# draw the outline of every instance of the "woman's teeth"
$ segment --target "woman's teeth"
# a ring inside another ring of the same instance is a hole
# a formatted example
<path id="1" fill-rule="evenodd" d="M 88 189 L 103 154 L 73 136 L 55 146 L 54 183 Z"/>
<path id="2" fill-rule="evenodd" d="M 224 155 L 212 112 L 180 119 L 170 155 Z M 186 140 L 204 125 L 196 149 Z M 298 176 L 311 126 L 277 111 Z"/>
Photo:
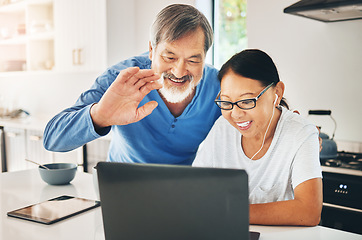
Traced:
<path id="1" fill-rule="evenodd" d="M 245 121 L 247 122 L 237 123 L 238 126 L 244 128 L 248 126 L 251 122 L 252 121 Z"/>
<path id="2" fill-rule="evenodd" d="M 252 121 L 243 121 L 245 122 L 240 122 L 236 123 L 240 130 L 245 131 L 246 131 L 251 127 Z"/>

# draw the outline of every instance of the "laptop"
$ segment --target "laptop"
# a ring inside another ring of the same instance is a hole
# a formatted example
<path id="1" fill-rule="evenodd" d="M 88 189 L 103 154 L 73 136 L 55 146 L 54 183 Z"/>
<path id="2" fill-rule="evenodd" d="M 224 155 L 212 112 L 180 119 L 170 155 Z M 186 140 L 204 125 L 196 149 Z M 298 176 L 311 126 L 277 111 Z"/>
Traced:
<path id="1" fill-rule="evenodd" d="M 245 170 L 208 168 L 202 168 L 186 166 L 105 162 L 98 162 L 97 167 L 98 180 L 105 236 L 107 240 L 119 239 L 126 240 L 184 240 L 188 239 L 211 240 L 217 239 L 240 240 L 259 239 L 259 233 L 253 232 L 249 233 L 248 177 Z"/>

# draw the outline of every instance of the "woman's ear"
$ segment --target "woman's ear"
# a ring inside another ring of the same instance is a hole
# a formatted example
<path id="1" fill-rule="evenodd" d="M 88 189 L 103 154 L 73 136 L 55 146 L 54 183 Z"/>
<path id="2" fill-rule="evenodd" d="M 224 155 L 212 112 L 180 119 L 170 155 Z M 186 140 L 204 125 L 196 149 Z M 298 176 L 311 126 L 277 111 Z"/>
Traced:
<path id="1" fill-rule="evenodd" d="M 279 81 L 276 85 L 275 90 L 275 94 L 279 95 L 278 96 L 278 100 L 282 98 L 284 94 L 285 86 L 283 82 L 281 81 Z M 277 101 L 279 105 L 279 103 L 281 101 Z"/>

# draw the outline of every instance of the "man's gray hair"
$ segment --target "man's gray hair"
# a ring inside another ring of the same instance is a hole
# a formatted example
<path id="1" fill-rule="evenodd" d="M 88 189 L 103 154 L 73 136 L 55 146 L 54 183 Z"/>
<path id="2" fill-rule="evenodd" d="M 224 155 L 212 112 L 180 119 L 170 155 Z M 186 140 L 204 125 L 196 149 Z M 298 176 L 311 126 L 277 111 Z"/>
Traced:
<path id="1" fill-rule="evenodd" d="M 190 5 L 182 4 L 173 4 L 166 7 L 159 12 L 152 26 L 151 31 L 151 44 L 154 49 L 159 43 L 163 41 L 170 42 L 177 40 L 189 33 L 194 31 L 201 27 L 204 32 L 205 40 L 204 49 L 206 53 L 211 46 L 213 41 L 213 31 L 206 17 L 198 10 L 194 7 Z"/>

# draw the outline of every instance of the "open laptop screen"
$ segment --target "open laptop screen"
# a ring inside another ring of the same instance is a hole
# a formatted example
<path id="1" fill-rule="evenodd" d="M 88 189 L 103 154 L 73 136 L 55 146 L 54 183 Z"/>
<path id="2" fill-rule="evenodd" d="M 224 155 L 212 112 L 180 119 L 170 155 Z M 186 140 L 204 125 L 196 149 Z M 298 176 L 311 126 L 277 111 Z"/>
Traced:
<path id="1" fill-rule="evenodd" d="M 137 164 L 100 162 L 97 166 L 102 212 L 106 239 L 161 240 L 194 239 L 203 240 L 223 239 L 234 240 L 249 239 L 249 214 L 248 191 L 248 179 L 245 170 L 206 168 L 200 168 L 185 166 L 146 164 Z"/>

